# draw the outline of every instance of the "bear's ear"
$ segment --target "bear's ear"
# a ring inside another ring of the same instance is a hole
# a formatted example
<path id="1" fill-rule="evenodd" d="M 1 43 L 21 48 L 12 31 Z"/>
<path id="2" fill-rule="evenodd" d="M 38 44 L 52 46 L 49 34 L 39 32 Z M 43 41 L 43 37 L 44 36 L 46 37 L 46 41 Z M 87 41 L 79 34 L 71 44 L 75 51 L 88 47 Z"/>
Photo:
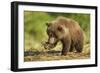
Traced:
<path id="1" fill-rule="evenodd" d="M 47 26 L 49 27 L 50 26 L 50 22 L 47 22 L 46 25 Z"/>
<path id="2" fill-rule="evenodd" d="M 59 26 L 57 29 L 58 31 L 62 31 L 63 29 L 63 28 Z"/>

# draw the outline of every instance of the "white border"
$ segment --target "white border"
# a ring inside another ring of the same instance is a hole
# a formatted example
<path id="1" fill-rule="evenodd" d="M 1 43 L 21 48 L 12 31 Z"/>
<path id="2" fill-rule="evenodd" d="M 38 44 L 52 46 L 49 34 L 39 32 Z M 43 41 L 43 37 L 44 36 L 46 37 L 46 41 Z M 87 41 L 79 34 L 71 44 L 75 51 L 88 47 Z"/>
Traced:
<path id="1" fill-rule="evenodd" d="M 67 8 L 54 7 L 38 6 L 33 6 L 35 5 L 30 6 L 24 5 L 19 5 L 18 8 L 18 36 L 19 34 L 18 39 L 18 46 L 19 44 L 18 49 L 18 68 L 30 68 L 43 67 L 58 66 L 63 66 L 67 65 L 65 66 L 78 65 L 91 64 L 95 64 L 95 11 L 91 9 L 87 9 L 73 8 L 69 8 L 65 7 Z M 40 61 L 36 62 L 24 62 L 24 51 L 23 53 L 24 49 L 24 40 L 23 36 L 24 38 L 24 32 L 23 34 L 24 30 L 24 10 L 31 11 L 39 11 L 52 12 L 56 12 L 71 13 L 89 13 L 91 16 L 90 25 L 91 23 L 91 30 L 90 30 L 92 34 L 90 34 L 91 44 L 90 42 L 91 46 L 91 55 L 90 59 L 74 60 L 69 60 L 53 61 L 44 61 L 38 62 Z"/>

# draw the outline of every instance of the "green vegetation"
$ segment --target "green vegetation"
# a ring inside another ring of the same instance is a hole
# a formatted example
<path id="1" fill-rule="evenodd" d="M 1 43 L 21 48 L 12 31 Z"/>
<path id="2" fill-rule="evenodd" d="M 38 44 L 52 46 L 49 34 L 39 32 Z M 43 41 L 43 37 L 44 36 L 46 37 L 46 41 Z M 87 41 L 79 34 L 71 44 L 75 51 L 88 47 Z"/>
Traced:
<path id="1" fill-rule="evenodd" d="M 30 11 L 25 11 L 24 14 L 24 45 L 25 45 L 24 47 L 25 51 L 39 51 L 41 52 L 46 51 L 41 43 L 44 41 L 46 41 L 48 37 L 46 33 L 46 28 L 47 28 L 45 24 L 47 22 L 51 21 L 55 19 L 59 16 L 63 16 L 66 17 L 71 18 L 79 22 L 80 25 L 84 32 L 85 39 L 85 43 L 86 45 L 89 44 L 90 40 L 90 14 L 73 13 L 61 13 L 45 12 L 40 12 L 32 11 L 34 12 Z M 53 50 L 61 50 L 61 44 L 60 46 L 58 42 L 58 46 Z M 26 58 L 25 56 L 25 60 L 27 60 Z M 35 57 L 34 55 L 33 57 Z M 37 55 L 36 57 L 38 57 Z M 40 60 L 39 58 L 38 60 Z"/>

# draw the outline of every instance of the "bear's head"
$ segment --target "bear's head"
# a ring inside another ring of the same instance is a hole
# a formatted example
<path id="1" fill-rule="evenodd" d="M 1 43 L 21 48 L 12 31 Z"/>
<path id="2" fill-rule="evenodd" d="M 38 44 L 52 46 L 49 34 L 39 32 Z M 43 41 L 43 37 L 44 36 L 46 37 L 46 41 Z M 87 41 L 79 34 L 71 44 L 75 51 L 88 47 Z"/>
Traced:
<path id="1" fill-rule="evenodd" d="M 47 29 L 48 41 L 46 43 L 48 44 L 49 48 L 51 48 L 55 47 L 58 41 L 60 40 L 61 41 L 66 35 L 69 31 L 63 24 L 59 24 L 58 22 L 54 21 L 46 23 L 47 27 Z"/>

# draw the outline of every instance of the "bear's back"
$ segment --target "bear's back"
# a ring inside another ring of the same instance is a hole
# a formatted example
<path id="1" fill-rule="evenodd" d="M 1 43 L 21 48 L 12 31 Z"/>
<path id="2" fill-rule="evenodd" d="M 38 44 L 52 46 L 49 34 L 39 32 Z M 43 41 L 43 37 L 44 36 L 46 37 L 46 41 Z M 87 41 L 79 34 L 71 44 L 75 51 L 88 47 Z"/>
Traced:
<path id="1" fill-rule="evenodd" d="M 58 25 L 63 25 L 68 28 L 71 29 L 79 29 L 80 27 L 78 22 L 72 19 L 66 17 L 60 16 L 59 16 L 56 21 L 58 22 Z"/>
<path id="2" fill-rule="evenodd" d="M 82 35 L 82 30 L 78 22 L 72 19 L 60 16 L 61 17 L 58 17 L 56 21 L 58 22 L 58 25 L 64 25 L 62 26 L 67 28 L 65 29 L 69 29 L 70 33 L 72 37 L 72 39 L 75 39 L 77 37 L 75 36 L 79 37 L 76 35 Z"/>

